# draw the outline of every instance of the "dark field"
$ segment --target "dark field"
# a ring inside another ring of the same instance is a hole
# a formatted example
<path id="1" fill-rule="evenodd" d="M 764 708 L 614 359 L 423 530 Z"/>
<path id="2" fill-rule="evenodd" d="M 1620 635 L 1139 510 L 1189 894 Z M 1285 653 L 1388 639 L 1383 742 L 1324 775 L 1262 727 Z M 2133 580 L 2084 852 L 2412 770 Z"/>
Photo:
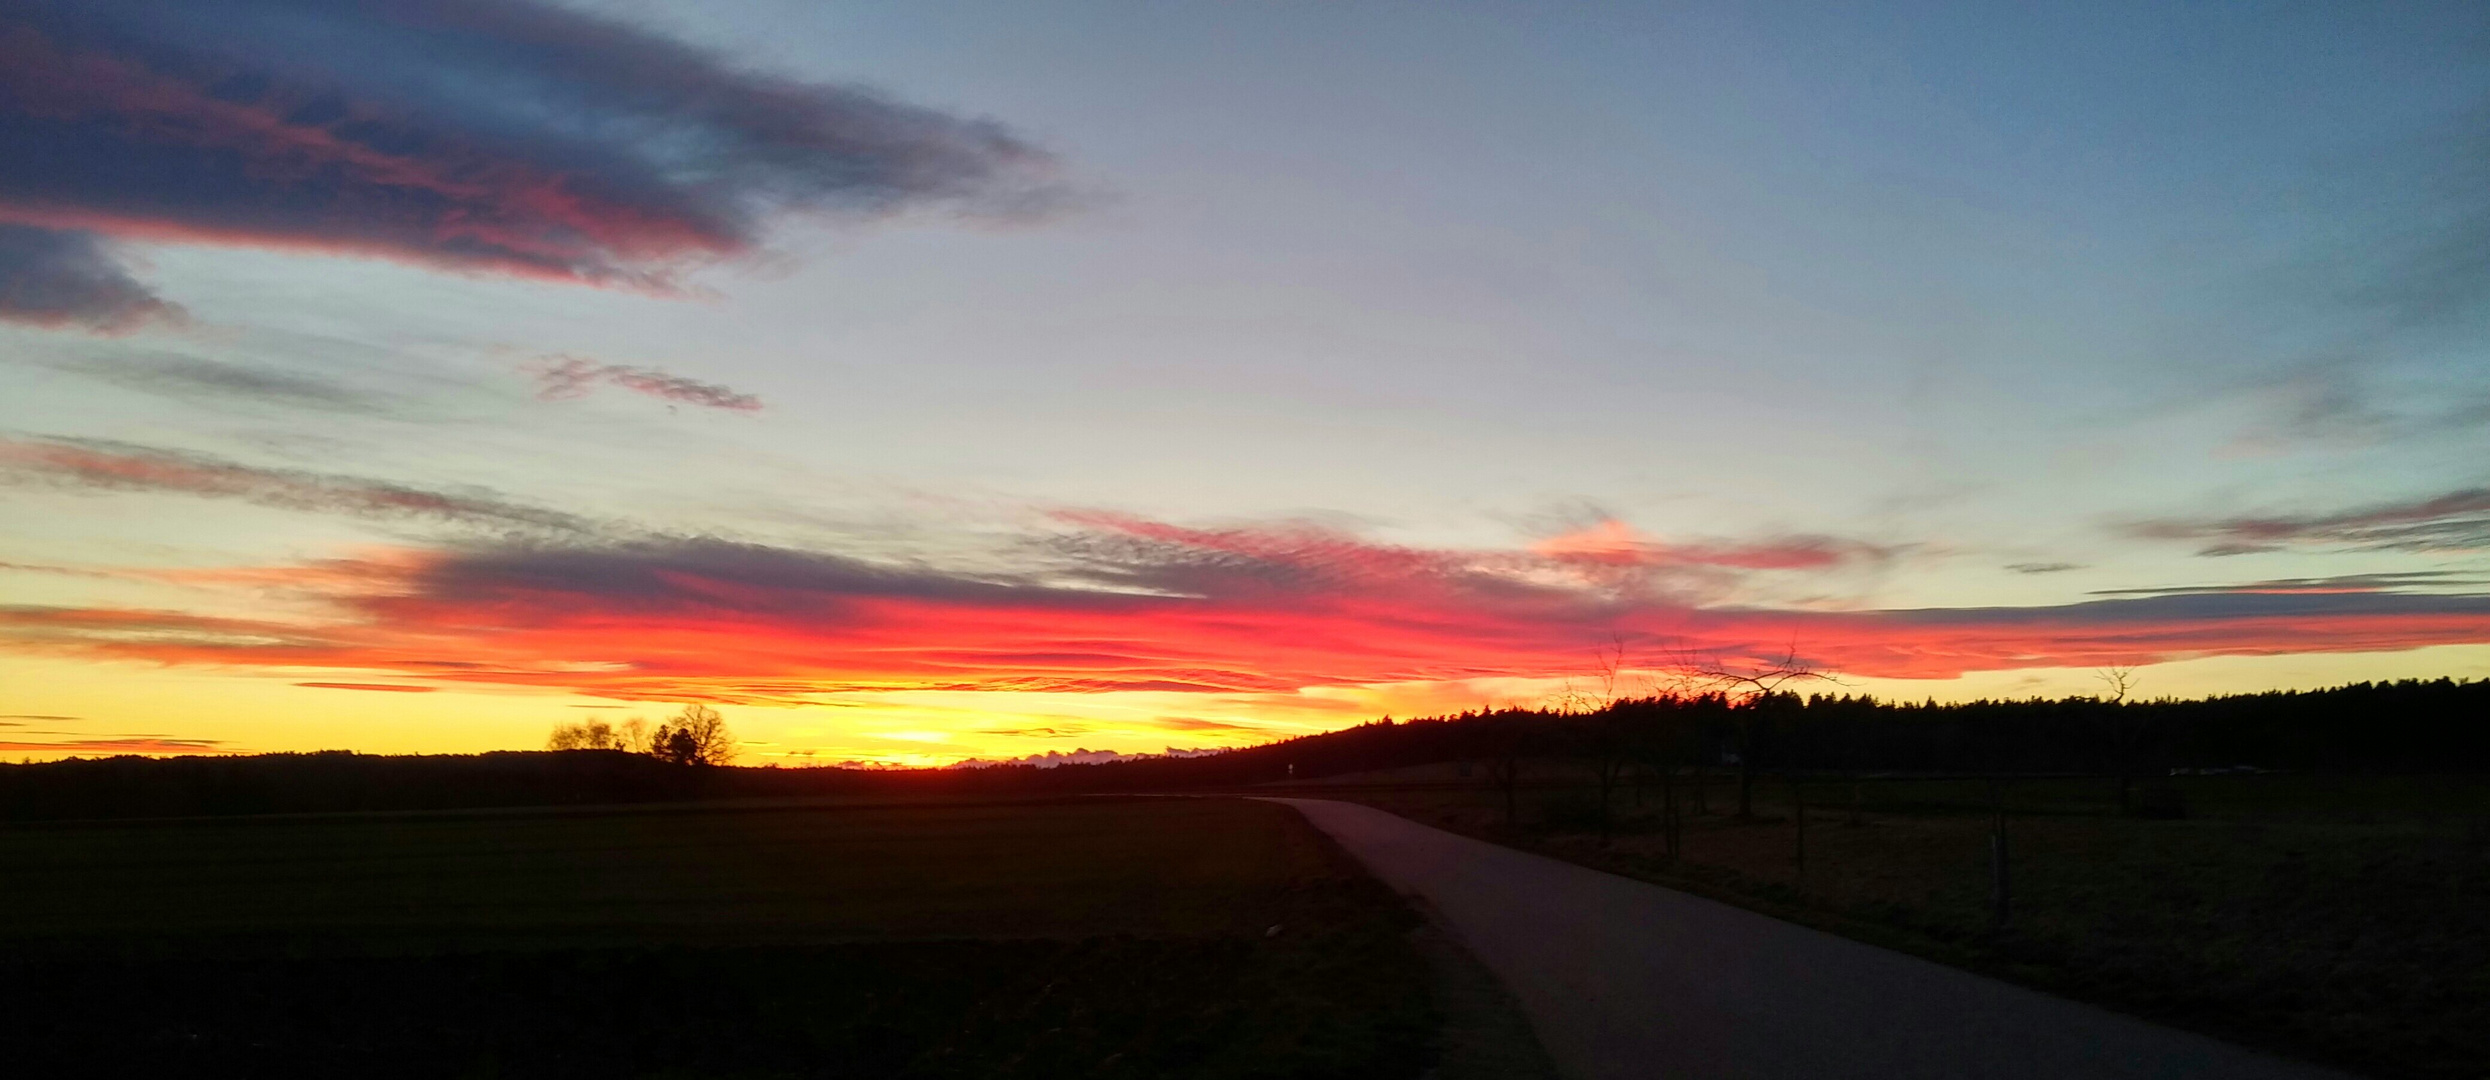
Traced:
<path id="1" fill-rule="evenodd" d="M 1305 793 L 1363 801 L 1431 824 L 1714 896 L 1795 920 L 2217 1035 L 2380 1075 L 2447 1077 L 2490 1076 L 2490 786 L 2474 778 L 2364 778 L 2269 775 L 2177 778 L 2188 816 L 2172 821 L 2118 816 L 2114 780 L 2020 780 L 2006 783 L 2012 915 L 2005 929 L 1993 926 L 1987 785 L 1981 782 L 1871 780 L 1854 786 L 1831 777 L 1808 784 L 1805 874 L 1800 874 L 1791 790 L 1777 778 L 1758 785 L 1757 821 L 1735 821 L 1735 777 L 1716 777 L 1704 795 L 1709 814 L 1693 814 L 1693 794 L 1681 785 L 1682 859 L 1668 860 L 1658 828 L 1658 788 L 1615 793 L 1614 837 L 1599 841 L 1593 788 L 1550 762 L 1520 794 L 1520 823 L 1506 825 L 1501 795 L 1443 769 L 1406 770 L 1389 784 L 1305 789 Z"/>
<path id="2" fill-rule="evenodd" d="M 1432 1023 L 1423 969 L 1406 936 L 1411 916 L 1287 809 L 1237 800 L 1076 800 L 1017 803 L 752 807 L 666 806 L 607 812 L 523 812 L 29 826 L 0 829 L 0 1039 L 38 1074 L 528 1076 L 1415 1076 L 1425 1064 Z"/>

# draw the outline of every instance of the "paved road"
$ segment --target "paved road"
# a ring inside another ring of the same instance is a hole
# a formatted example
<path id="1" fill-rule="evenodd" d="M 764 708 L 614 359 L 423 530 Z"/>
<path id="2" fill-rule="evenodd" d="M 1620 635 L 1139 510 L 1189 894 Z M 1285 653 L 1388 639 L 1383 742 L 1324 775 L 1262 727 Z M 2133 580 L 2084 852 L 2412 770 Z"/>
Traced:
<path id="1" fill-rule="evenodd" d="M 1422 897 L 1471 951 L 1509 987 L 1559 1069 L 1577 1080 L 1632 1077 L 1719 1078 L 2232 1078 L 2311 1080 L 2344 1075 L 2280 1060 L 1630 879 L 1446 833 L 1372 808 L 1327 800 L 1272 799 L 1296 807 L 1392 887 Z"/>

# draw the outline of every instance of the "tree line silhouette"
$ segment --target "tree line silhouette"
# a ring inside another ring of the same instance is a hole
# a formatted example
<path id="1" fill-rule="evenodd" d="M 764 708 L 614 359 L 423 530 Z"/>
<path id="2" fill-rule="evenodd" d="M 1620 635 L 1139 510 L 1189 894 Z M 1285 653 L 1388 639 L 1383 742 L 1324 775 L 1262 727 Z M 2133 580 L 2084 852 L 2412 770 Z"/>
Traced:
<path id="1" fill-rule="evenodd" d="M 1854 694 L 1659 695 L 1553 708 L 1477 710 L 1427 719 L 1378 722 L 1200 757 L 936 770 L 686 766 L 731 757 L 732 738 L 716 711 L 695 705 L 633 742 L 627 730 L 586 723 L 553 741 L 572 750 L 393 757 L 336 752 L 166 759 L 125 757 L 0 766 L 0 819 L 20 820 L 590 804 L 811 795 L 994 796 L 1221 789 L 1453 761 L 1476 765 L 1477 782 L 1501 788 L 1508 800 L 1524 783 L 1547 780 L 1598 785 L 1603 795 L 1624 783 L 1658 782 L 1663 800 L 1679 797 L 1668 778 L 1694 771 L 1740 776 L 1739 812 L 1749 813 L 1758 774 L 1887 774 L 2167 776 L 2170 771 L 2238 768 L 2393 773 L 2476 771 L 2490 767 L 2490 680 L 2438 679 L 2176 700 L 2132 701 L 2107 696 L 1954 703 L 1894 703 Z"/>
<path id="2" fill-rule="evenodd" d="M 2470 771 L 2490 767 L 2490 681 L 2442 678 L 2188 699 L 2124 701 L 2101 697 L 1895 704 L 1866 695 L 1771 693 L 1741 699 L 1722 693 L 1631 698 L 1594 708 L 1475 710 L 1445 717 L 1373 723 L 1169 765 L 1220 772 L 1251 783 L 1284 778 L 1291 764 L 1302 779 L 1441 761 L 1630 756 L 1649 763 L 1708 768 L 1978 774 L 2005 773 L 2164 774 L 2173 769 L 2250 768 L 2301 771 L 2404 772 Z"/>

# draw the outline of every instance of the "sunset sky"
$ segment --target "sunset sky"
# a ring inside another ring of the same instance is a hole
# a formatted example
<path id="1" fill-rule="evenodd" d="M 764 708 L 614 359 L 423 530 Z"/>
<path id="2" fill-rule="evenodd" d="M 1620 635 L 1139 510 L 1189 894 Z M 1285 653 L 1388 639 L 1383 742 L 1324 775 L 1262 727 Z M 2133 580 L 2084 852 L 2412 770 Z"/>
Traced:
<path id="1" fill-rule="evenodd" d="M 1238 745 L 1394 716 L 1543 701 L 1594 680 L 1606 649 L 1648 674 L 1686 656 L 1743 664 L 1793 651 L 1858 691 L 1916 699 L 2095 692 L 2095 669 L 2132 664 L 2148 697 L 2490 672 L 2490 9 L 2480 4 L 826 4 L 808 0 L 0 0 L 0 756 L 314 749 L 443 753 L 540 746 L 553 724 L 719 705 L 755 763 L 895 762 Z"/>

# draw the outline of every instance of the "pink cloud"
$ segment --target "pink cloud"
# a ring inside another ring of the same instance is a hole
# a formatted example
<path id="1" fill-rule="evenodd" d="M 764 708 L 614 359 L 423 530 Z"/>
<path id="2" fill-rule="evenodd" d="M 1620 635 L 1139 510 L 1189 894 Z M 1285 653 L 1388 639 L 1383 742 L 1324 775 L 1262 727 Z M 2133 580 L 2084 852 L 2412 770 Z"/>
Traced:
<path id="1" fill-rule="evenodd" d="M 1890 557 L 1890 550 L 1860 542 L 1820 536 L 1792 536 L 1739 544 L 1668 544 L 1646 535 L 1615 519 L 1604 519 L 1592 526 L 1539 541 L 1529 548 L 1535 554 L 1557 561 L 1621 566 L 1708 567 L 1749 570 L 1800 570 L 1827 569 L 1849 562 L 1879 560 Z"/>

